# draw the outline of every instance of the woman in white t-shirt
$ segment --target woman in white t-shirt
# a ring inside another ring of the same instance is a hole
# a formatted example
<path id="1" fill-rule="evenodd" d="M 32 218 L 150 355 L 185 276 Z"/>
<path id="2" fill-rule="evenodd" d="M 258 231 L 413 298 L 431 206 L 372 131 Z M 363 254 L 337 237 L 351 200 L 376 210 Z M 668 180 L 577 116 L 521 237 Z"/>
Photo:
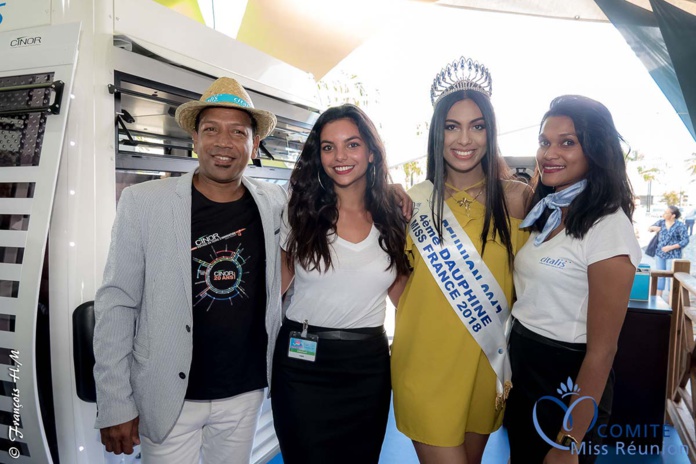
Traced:
<path id="1" fill-rule="evenodd" d="M 531 226 L 532 236 L 515 258 L 514 281 L 518 299 L 511 310 L 514 320 L 510 343 L 513 388 L 508 401 L 504 422 L 509 434 L 512 464 L 594 462 L 596 445 L 602 445 L 598 427 L 609 420 L 613 386 L 611 370 L 636 268 L 642 255 L 632 227 L 633 195 L 627 176 L 620 136 L 606 106 L 586 97 L 567 95 L 554 99 L 542 120 L 537 158 L 540 181 L 536 188 L 532 209 L 521 226 Z"/>
<path id="2" fill-rule="evenodd" d="M 383 327 L 387 296 L 399 276 L 409 273 L 405 252 L 406 225 L 397 200 L 388 188 L 388 174 L 383 145 L 373 124 L 361 109 L 351 104 L 328 109 L 319 117 L 308 137 L 290 180 L 291 192 L 286 219 L 280 231 L 283 260 L 283 290 L 294 280 L 292 294 L 286 297 L 286 315 L 275 348 L 271 391 L 274 422 L 284 462 L 308 464 L 341 463 L 377 463 L 386 429 L 391 391 L 388 341 Z"/>

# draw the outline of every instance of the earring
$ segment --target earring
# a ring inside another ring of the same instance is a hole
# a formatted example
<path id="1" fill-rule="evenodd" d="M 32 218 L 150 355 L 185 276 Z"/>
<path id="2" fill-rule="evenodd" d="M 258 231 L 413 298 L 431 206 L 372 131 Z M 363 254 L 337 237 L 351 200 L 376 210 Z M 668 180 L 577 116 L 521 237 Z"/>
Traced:
<path id="1" fill-rule="evenodd" d="M 320 185 L 322 189 L 326 191 L 325 186 L 324 188 L 323 184 L 321 180 L 320 173 L 318 170 L 317 174 L 317 178 Z"/>
<path id="2" fill-rule="evenodd" d="M 370 187 L 371 188 L 373 188 L 375 184 L 376 180 L 376 168 L 374 162 L 372 165 L 372 181 Z"/>

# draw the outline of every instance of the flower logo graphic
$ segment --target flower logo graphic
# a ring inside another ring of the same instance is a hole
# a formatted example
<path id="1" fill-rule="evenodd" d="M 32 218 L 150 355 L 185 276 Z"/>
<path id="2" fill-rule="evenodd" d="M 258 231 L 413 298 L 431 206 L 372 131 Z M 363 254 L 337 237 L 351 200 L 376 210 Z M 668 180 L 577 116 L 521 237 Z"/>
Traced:
<path id="1" fill-rule="evenodd" d="M 578 385 L 574 383 L 569 376 L 566 383 L 561 383 L 560 389 L 557 389 L 557 393 L 563 398 L 567 396 L 574 395 L 579 396 L 580 389 Z"/>
<path id="2" fill-rule="evenodd" d="M 595 424 L 598 416 L 598 406 L 594 399 L 590 396 L 580 396 L 580 387 L 569 377 L 566 382 L 561 382 L 560 387 L 556 390 L 561 399 L 549 395 L 541 397 L 535 404 L 533 410 L 533 422 L 539 436 L 548 444 L 558 449 L 565 450 L 570 450 L 570 446 L 561 445 L 554 440 L 550 438 L 544 433 L 538 420 L 537 409 L 542 402 L 550 402 L 559 406 L 565 413 L 562 423 L 562 432 L 569 435 L 573 428 L 572 413 L 576 406 L 584 401 L 590 401 L 594 407 L 594 411 L 593 418 L 588 428 L 590 431 Z M 574 396 L 578 397 L 567 406 L 562 399 Z"/>

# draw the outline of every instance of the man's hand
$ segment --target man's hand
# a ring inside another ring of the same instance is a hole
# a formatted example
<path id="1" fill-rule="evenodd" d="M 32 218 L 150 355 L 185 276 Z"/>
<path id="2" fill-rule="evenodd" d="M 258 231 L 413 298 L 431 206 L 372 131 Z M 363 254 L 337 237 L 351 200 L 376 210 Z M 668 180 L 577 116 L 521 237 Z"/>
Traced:
<path id="1" fill-rule="evenodd" d="M 413 209 L 413 202 L 407 193 L 404 187 L 400 184 L 389 184 L 388 187 L 391 191 L 397 198 L 397 204 L 401 207 L 404 218 L 408 221 L 410 220 L 412 215 Z"/>
<path id="2" fill-rule="evenodd" d="M 112 452 L 116 454 L 133 454 L 133 445 L 139 445 L 140 441 L 138 428 L 139 424 L 139 416 L 132 420 L 124 423 L 100 429 L 102 443 L 105 447 L 107 452 Z"/>

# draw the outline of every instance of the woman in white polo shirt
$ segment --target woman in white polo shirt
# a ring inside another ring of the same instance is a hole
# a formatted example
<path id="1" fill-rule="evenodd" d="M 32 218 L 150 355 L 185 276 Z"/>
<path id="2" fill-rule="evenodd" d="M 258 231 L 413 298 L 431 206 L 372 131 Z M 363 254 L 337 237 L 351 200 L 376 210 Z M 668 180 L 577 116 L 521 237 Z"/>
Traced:
<path id="1" fill-rule="evenodd" d="M 515 259 L 514 280 L 518 299 L 511 310 L 515 319 L 510 339 L 510 351 L 513 387 L 509 398 L 504 422 L 509 432 L 512 464 L 593 462 L 595 456 L 588 446 L 602 444 L 596 428 L 609 420 L 613 381 L 611 370 L 619 335 L 627 309 L 630 291 L 641 253 L 632 225 L 633 195 L 626 171 L 620 136 L 606 107 L 597 101 L 581 96 L 566 95 L 554 99 L 542 120 L 537 161 L 540 178 L 533 201 L 534 206 L 522 225 L 534 231 Z"/>
<path id="2" fill-rule="evenodd" d="M 375 127 L 363 111 L 351 104 L 329 109 L 320 116 L 309 135 L 291 178 L 291 195 L 280 238 L 284 256 L 283 289 L 294 279 L 293 292 L 286 303 L 287 311 L 275 348 L 271 391 L 274 422 L 284 462 L 289 464 L 362 463 L 378 463 L 387 423 L 391 390 L 388 340 L 383 326 L 388 292 L 399 276 L 409 273 L 405 252 L 406 224 L 396 199 L 388 189 L 388 175 L 384 148 Z"/>

